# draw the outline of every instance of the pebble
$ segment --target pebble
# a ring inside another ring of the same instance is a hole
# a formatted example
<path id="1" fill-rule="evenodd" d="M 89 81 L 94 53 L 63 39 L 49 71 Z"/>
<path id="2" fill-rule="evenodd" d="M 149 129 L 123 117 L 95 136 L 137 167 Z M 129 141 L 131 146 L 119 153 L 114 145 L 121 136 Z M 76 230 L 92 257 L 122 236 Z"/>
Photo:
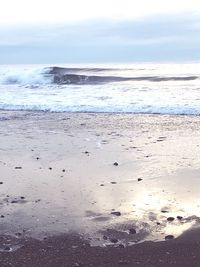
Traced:
<path id="1" fill-rule="evenodd" d="M 114 162 L 113 164 L 114 166 L 118 166 L 119 165 L 118 162 Z"/>
<path id="2" fill-rule="evenodd" d="M 110 241 L 113 243 L 117 243 L 118 241 L 119 240 L 115 238 L 111 238 Z"/>
<path id="3" fill-rule="evenodd" d="M 174 239 L 174 236 L 172 235 L 167 235 L 166 237 L 165 235 L 165 240 L 170 240 Z"/>
<path id="4" fill-rule="evenodd" d="M 167 221 L 171 222 L 174 221 L 174 217 L 169 217 L 168 216 Z"/>
<path id="5" fill-rule="evenodd" d="M 0 184 L 3 184 L 3 182 L 0 182 Z"/>
<path id="6" fill-rule="evenodd" d="M 138 181 L 142 181 L 143 179 L 142 178 L 138 178 Z"/>
<path id="7" fill-rule="evenodd" d="M 22 169 L 22 167 L 18 166 L 16 166 L 15 169 Z"/>
<path id="8" fill-rule="evenodd" d="M 117 216 L 121 216 L 121 212 L 117 211 L 113 211 L 112 213 L 111 211 L 111 214 Z"/>
<path id="9" fill-rule="evenodd" d="M 184 218 L 181 216 L 177 216 L 178 221 L 179 220 L 182 220 Z"/>
<path id="10" fill-rule="evenodd" d="M 129 229 L 129 234 L 136 234 L 136 230 L 134 228 L 130 228 L 132 229 Z"/>
<path id="11" fill-rule="evenodd" d="M 11 203 L 18 203 L 18 201 L 16 200 L 12 200 Z"/>
<path id="12" fill-rule="evenodd" d="M 19 233 L 14 234 L 19 237 L 20 236 L 22 236 L 22 233 L 18 232 Z"/>
<path id="13" fill-rule="evenodd" d="M 103 238 L 105 240 L 109 239 L 107 237 L 107 236 L 104 235 Z"/>

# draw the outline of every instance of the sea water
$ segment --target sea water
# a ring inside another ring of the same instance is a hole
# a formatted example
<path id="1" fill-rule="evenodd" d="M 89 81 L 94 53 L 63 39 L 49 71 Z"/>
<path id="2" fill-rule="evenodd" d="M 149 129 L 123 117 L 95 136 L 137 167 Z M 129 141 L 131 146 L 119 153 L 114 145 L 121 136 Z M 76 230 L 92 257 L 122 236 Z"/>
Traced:
<path id="1" fill-rule="evenodd" d="M 143 63 L 134 63 L 130 64 L 113 64 L 101 65 L 97 64 L 61 65 L 1 65 L 0 68 L 0 110 L 26 110 L 39 111 L 62 112 L 125 112 L 155 114 L 187 114 L 200 115 L 200 63 Z"/>

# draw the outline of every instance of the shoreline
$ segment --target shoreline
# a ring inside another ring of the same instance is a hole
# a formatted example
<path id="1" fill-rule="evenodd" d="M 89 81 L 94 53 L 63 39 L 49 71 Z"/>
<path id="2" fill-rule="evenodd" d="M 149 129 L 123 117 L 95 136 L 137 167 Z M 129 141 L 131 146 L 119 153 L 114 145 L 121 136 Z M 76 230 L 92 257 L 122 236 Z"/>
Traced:
<path id="1" fill-rule="evenodd" d="M 91 114 L 96 115 L 94 114 L 105 115 L 123 115 L 142 116 L 155 116 L 161 117 L 159 116 L 166 117 L 199 117 L 200 115 L 200 114 L 188 114 L 184 113 L 180 114 L 176 113 L 153 113 L 143 112 L 145 113 L 139 112 L 130 112 L 118 111 L 114 112 L 108 111 L 61 111 L 41 110 L 35 110 L 27 109 L 29 110 L 21 109 L 1 109 L 0 107 L 0 113 L 13 113 L 17 112 L 21 113 L 44 114 L 68 114 L 83 114 L 88 115 L 86 114 Z"/>
<path id="2" fill-rule="evenodd" d="M 0 228 L 1 248 L 0 257 L 1 265 L 9 262 L 17 264 L 12 266 L 73 266 L 81 256 L 80 266 L 117 266 L 121 264 L 128 266 L 189 266 L 184 264 L 190 260 L 195 265 L 199 260 L 197 253 L 199 242 L 194 235 L 190 235 L 190 240 L 181 238 L 191 229 L 198 228 L 200 224 L 199 173 L 199 148 L 200 125 L 198 116 L 145 115 L 98 113 L 50 113 L 19 111 L 0 111 L 0 170 L 2 174 L 0 188 L 0 204 L 1 208 Z M 161 241 L 170 235 L 174 235 L 175 239 L 156 243 L 150 241 Z M 5 252 L 7 244 L 14 252 Z M 184 257 L 180 254 L 186 253 L 187 249 L 191 254 Z M 43 257 L 40 262 L 35 255 L 39 254 Z M 158 259 L 162 260 L 159 265 L 155 265 Z M 105 256 L 107 263 L 101 261 Z M 34 264 L 30 265 L 31 256 Z M 55 265 L 55 260 L 61 265 Z M 172 265 L 178 262 L 182 265 Z M 155 257 L 150 257 L 153 252 Z M 138 252 L 139 258 L 135 257 Z"/>

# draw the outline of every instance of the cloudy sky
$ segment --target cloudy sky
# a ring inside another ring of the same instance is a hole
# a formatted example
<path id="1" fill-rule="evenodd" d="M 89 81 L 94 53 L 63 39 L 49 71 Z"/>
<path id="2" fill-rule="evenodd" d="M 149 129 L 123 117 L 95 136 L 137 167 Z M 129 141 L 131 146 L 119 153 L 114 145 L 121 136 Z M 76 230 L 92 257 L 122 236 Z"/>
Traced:
<path id="1" fill-rule="evenodd" d="M 17 63 L 77 63 L 120 62 L 157 61 L 200 61 L 200 0 L 170 0 L 166 1 L 156 0 L 42 0 L 0 0 L 0 64 Z"/>

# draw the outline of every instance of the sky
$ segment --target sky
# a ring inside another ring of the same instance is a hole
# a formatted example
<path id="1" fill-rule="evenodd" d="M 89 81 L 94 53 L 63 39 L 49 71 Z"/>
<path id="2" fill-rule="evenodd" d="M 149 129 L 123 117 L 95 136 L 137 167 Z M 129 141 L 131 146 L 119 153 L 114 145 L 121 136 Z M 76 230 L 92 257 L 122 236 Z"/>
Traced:
<path id="1" fill-rule="evenodd" d="M 111 63 L 116 62 L 123 63 L 127 62 L 172 61 L 200 61 L 200 0 L 170 0 L 166 1 L 158 0 L 74 0 L 53 0 L 0 0 L 0 64 L 7 64 L 74 63 Z"/>

